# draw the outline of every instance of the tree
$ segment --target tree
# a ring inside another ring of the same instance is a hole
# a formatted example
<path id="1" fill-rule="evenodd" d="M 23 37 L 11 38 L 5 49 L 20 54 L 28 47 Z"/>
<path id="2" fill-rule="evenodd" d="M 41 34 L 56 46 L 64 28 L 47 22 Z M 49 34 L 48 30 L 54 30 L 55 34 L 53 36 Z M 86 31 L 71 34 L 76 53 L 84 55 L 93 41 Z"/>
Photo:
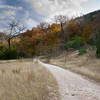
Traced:
<path id="1" fill-rule="evenodd" d="M 69 40 L 66 44 L 66 48 L 70 48 L 77 49 L 83 46 L 84 46 L 84 38 L 80 36 L 76 36 L 71 39 L 73 40 Z"/>
<path id="2" fill-rule="evenodd" d="M 40 43 L 42 40 L 44 36 L 44 32 L 39 28 L 33 28 L 32 30 L 28 30 L 21 35 L 20 40 L 20 49 L 28 54 L 28 56 L 34 56 L 32 55 L 37 54 L 38 51 L 40 51 L 40 47 L 38 50 L 37 48 Z"/>
<path id="3" fill-rule="evenodd" d="M 61 36 L 64 40 L 65 39 L 64 32 L 64 27 L 63 29 L 64 24 L 67 20 L 67 17 L 62 15 L 58 15 L 60 16 L 55 16 L 54 21 L 55 19 L 56 23 L 60 24 L 61 28 Z"/>
<path id="4" fill-rule="evenodd" d="M 6 36 L 6 34 L 2 32 L 0 32 L 0 40 L 5 40 Z"/>
<path id="5" fill-rule="evenodd" d="M 60 30 L 60 25 L 56 24 L 51 24 L 53 25 L 48 25 L 48 26 L 44 28 L 46 29 L 43 28 L 37 29 L 38 31 L 36 35 L 33 35 L 34 39 L 33 40 L 37 38 L 38 40 L 38 44 L 36 44 L 36 48 L 37 54 L 43 54 L 48 56 L 51 55 L 51 54 L 54 49 L 59 43 L 59 39 L 60 35 L 59 37 L 60 33 L 59 35 L 61 28 Z M 39 31 L 40 29 L 40 33 Z"/>
<path id="6" fill-rule="evenodd" d="M 7 33 L 7 39 L 9 50 L 11 46 L 11 40 L 16 37 L 20 35 L 22 32 L 23 34 L 23 32 L 25 29 L 25 27 L 21 24 L 14 20 L 12 21 L 8 24 L 9 29 L 9 33 Z"/>
<path id="7" fill-rule="evenodd" d="M 70 20 L 67 26 L 67 28 L 70 32 L 72 34 L 70 34 L 72 37 L 76 35 L 80 35 L 81 34 L 80 25 L 79 23 L 73 20 Z"/>
<path id="8" fill-rule="evenodd" d="M 0 45 L 2 45 L 5 40 L 6 40 L 7 36 L 5 33 L 1 32 L 0 33 Z"/>
<path id="9" fill-rule="evenodd" d="M 38 26 L 37 24 L 37 28 L 44 30 L 48 28 L 49 24 L 45 22 L 41 22 Z"/>
<path id="10" fill-rule="evenodd" d="M 47 25 L 41 24 L 41 26 L 39 25 L 38 27 L 31 29 L 33 30 L 28 30 L 21 35 L 20 40 L 20 46 L 22 50 L 23 51 L 24 51 L 28 54 L 29 52 L 29 56 L 38 55 L 48 55 L 46 54 L 50 55 L 53 50 L 59 45 L 60 38 L 60 34 L 61 28 L 59 24 L 55 24 Z"/>
<path id="11" fill-rule="evenodd" d="M 96 55 L 99 59 L 100 57 L 100 32 L 99 30 L 98 35 L 97 33 L 94 41 L 97 49 L 96 51 Z"/>
<path id="12" fill-rule="evenodd" d="M 85 39 L 85 42 L 86 44 L 89 40 L 93 31 L 93 26 L 90 24 L 86 25 L 83 29 L 82 35 Z"/>

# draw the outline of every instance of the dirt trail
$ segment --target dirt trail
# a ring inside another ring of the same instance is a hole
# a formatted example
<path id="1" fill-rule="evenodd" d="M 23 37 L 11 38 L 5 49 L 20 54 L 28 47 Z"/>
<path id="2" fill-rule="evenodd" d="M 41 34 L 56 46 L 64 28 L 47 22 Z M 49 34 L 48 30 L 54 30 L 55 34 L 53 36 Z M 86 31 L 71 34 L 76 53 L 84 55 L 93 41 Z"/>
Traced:
<path id="1" fill-rule="evenodd" d="M 38 60 L 38 64 L 39 63 L 43 65 L 50 70 L 56 79 L 58 83 L 59 87 L 59 93 L 61 94 L 60 96 L 60 100 L 100 100 L 100 86 L 96 85 L 97 84 L 92 83 L 85 79 L 81 77 L 81 76 L 69 71 L 53 65 L 42 63 L 42 62 Z"/>

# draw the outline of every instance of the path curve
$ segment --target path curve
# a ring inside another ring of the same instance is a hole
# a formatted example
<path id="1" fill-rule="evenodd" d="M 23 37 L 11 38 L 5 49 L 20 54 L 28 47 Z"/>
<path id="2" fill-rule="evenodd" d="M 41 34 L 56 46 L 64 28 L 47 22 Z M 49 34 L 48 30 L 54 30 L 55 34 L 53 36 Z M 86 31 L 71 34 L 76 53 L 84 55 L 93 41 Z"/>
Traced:
<path id="1" fill-rule="evenodd" d="M 100 100 L 100 86 L 96 85 L 97 84 L 92 83 L 85 79 L 81 77 L 81 76 L 69 71 L 53 65 L 47 64 L 44 63 L 39 60 L 38 59 L 38 63 L 42 64 L 44 66 L 51 71 L 54 76 L 56 79 L 58 83 L 60 96 L 60 100 Z"/>

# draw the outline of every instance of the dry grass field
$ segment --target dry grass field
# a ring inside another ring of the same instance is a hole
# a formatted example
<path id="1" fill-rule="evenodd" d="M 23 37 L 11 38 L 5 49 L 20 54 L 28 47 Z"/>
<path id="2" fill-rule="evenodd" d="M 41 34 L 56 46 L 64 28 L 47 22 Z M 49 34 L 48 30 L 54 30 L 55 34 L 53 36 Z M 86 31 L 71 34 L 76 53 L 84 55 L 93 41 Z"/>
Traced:
<path id="1" fill-rule="evenodd" d="M 33 63 L 32 61 L 27 61 L 19 60 L 21 61 L 5 62 L 6 61 L 0 62 L 0 100 L 59 100 L 59 95 L 57 91 L 58 88 L 57 85 L 56 81 L 52 74 L 46 69 L 42 66 L 37 63 Z"/>
<path id="2" fill-rule="evenodd" d="M 63 68 L 68 69 L 79 74 L 86 76 L 86 77 L 94 80 L 98 82 L 100 82 L 100 59 L 97 59 L 95 56 L 95 51 L 91 51 L 86 54 L 85 54 L 81 56 L 78 55 L 78 51 L 73 51 L 75 52 L 67 52 L 61 55 L 60 56 L 50 60 L 50 63 L 56 65 L 57 65 Z"/>

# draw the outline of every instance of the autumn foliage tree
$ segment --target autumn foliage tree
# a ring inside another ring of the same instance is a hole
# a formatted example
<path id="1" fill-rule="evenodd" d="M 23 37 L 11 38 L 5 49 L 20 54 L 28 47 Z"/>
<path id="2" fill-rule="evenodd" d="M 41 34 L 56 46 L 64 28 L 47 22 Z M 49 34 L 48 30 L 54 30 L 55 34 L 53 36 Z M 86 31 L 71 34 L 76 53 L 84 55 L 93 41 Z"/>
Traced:
<path id="1" fill-rule="evenodd" d="M 90 24 L 86 25 L 83 29 L 82 35 L 85 39 L 86 44 L 89 40 L 93 31 L 93 27 L 92 24 Z"/>
<path id="2" fill-rule="evenodd" d="M 40 30 L 33 28 L 35 29 L 29 30 L 28 30 L 22 34 L 20 42 L 21 44 L 20 45 L 20 49 L 21 47 L 22 51 L 27 52 L 28 55 L 31 55 L 29 54 L 33 55 L 36 51 L 36 49 L 35 51 L 36 47 L 40 41 L 40 37 L 41 39 L 40 34 Z"/>
<path id="3" fill-rule="evenodd" d="M 56 24 L 52 24 L 52 25 L 48 27 L 48 30 L 44 40 L 45 45 L 47 46 L 48 52 L 52 52 L 52 50 L 54 50 L 57 46 L 58 48 L 58 46 L 60 42 L 60 33 L 61 29 L 60 25 Z"/>
<path id="4" fill-rule="evenodd" d="M 61 31 L 60 29 L 61 33 L 62 42 L 65 43 L 66 39 L 65 36 L 64 25 L 67 21 L 68 19 L 66 16 L 62 15 L 57 15 L 59 16 L 55 16 L 54 19 L 56 23 L 60 25 L 61 29 L 60 27 Z"/>
<path id="5" fill-rule="evenodd" d="M 41 27 L 39 26 L 36 28 L 31 29 L 33 30 L 27 30 L 26 33 L 25 31 L 21 37 L 21 42 L 20 40 L 21 45 L 20 46 L 23 50 L 24 51 L 30 53 L 29 55 L 35 55 L 33 54 L 38 55 L 45 54 L 53 50 L 58 45 L 60 40 L 59 41 L 60 33 L 60 29 L 61 31 L 60 26 L 61 25 L 56 24 L 48 25 L 47 24 L 45 28 L 43 23 L 42 25 L 41 23 Z"/>
<path id="6" fill-rule="evenodd" d="M 69 40 L 73 38 L 74 36 L 79 35 L 81 34 L 80 23 L 75 21 L 73 19 L 69 20 L 69 22 L 67 24 L 66 28 L 65 28 L 67 35 L 66 33 L 67 39 L 68 40 Z"/>
<path id="7" fill-rule="evenodd" d="M 76 35 L 80 35 L 81 32 L 80 31 L 79 23 L 77 22 L 72 21 L 69 23 L 69 27 L 72 32 L 72 34 Z"/>

